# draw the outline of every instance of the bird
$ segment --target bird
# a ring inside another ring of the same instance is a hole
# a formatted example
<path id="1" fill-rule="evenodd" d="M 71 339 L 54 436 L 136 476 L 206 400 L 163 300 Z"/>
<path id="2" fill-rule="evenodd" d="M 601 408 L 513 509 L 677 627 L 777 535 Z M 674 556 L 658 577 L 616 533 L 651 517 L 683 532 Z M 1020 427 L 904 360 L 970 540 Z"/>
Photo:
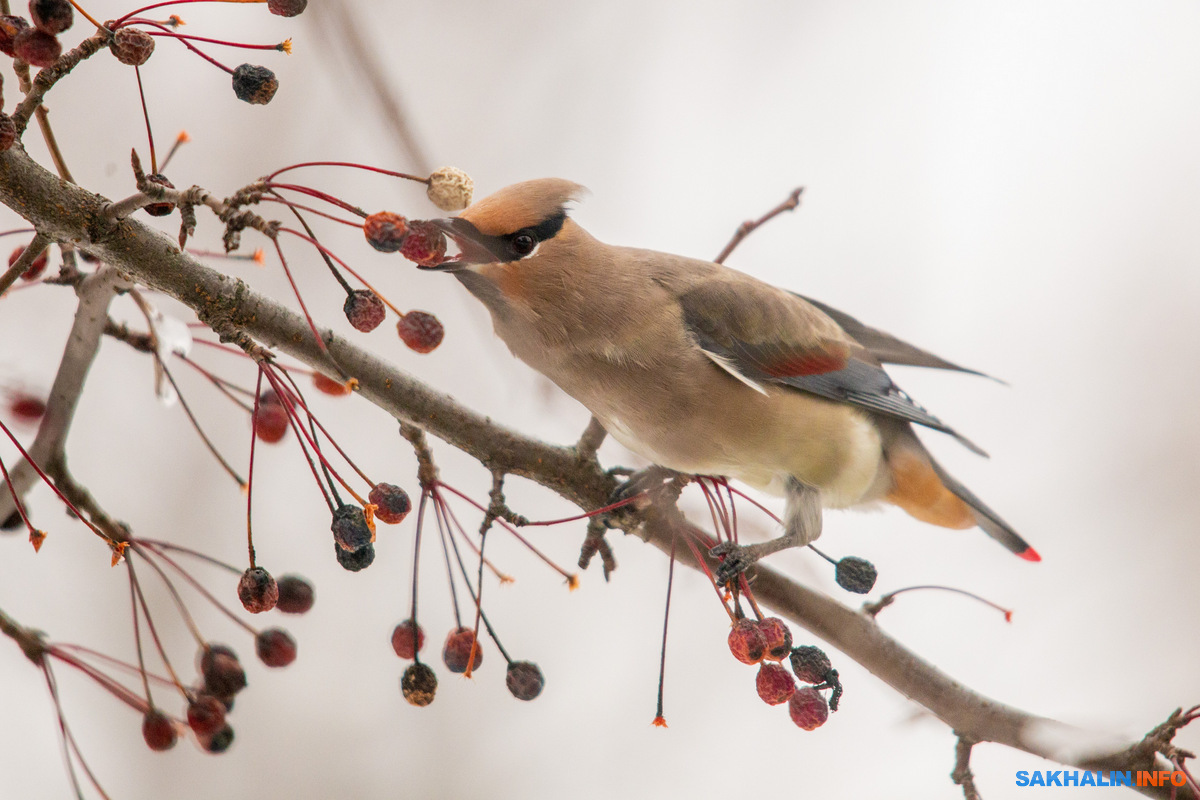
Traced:
<path id="1" fill-rule="evenodd" d="M 823 303 L 774 286 L 727 266 L 694 258 L 598 242 L 568 212 L 587 190 L 563 178 L 542 178 L 510 185 L 472 204 L 456 216 L 429 221 L 453 241 L 459 252 L 424 268 L 450 274 L 489 310 L 496 334 L 516 356 L 585 406 L 613 438 L 654 465 L 646 473 L 722 476 L 786 498 L 782 535 L 761 543 L 719 545 L 719 580 L 730 579 L 772 552 L 812 543 L 822 532 L 823 509 L 892 504 L 925 523 L 955 530 L 978 527 L 1021 558 L 1039 562 L 1040 556 L 1007 522 L 938 464 L 915 434 L 914 424 L 945 433 L 980 455 L 983 451 L 906 395 L 883 369 L 887 363 L 979 374 L 903 341 Z"/>

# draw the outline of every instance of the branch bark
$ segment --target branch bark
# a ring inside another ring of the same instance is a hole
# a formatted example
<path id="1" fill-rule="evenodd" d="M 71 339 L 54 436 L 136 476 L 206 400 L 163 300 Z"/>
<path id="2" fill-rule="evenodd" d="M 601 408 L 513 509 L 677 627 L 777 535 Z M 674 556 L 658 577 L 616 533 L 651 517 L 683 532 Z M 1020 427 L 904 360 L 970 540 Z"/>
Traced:
<path id="1" fill-rule="evenodd" d="M 181 251 L 173 241 L 133 220 L 110 221 L 104 214 L 109 201 L 55 178 L 16 147 L 0 156 L 0 199 L 51 237 L 79 245 L 142 284 L 171 295 L 187 305 L 225 339 L 250 345 L 255 341 L 277 349 L 329 374 L 343 374 L 358 379 L 361 395 L 402 422 L 418 426 L 477 459 L 491 471 L 520 475 L 547 487 L 586 510 L 603 506 L 617 483 L 586 450 L 548 444 L 510 430 L 465 407 L 329 331 L 321 332 L 327 349 L 321 350 L 303 318 L 238 281 L 206 267 Z M 1095 739 L 1089 732 L 996 702 L 965 687 L 895 641 L 870 616 L 851 609 L 772 570 L 759 567 L 754 585 L 755 595 L 785 617 L 849 656 L 902 694 L 930 711 L 961 736 L 976 742 L 995 742 L 1082 769 L 1172 769 L 1146 741 L 1125 743 L 1106 752 L 1080 756 L 1080 744 Z M 663 515 L 652 515 L 638 531 L 660 550 L 669 551 L 677 533 Z M 1170 798 L 1170 788 L 1142 787 L 1144 794 Z M 677 548 L 676 557 L 694 567 L 687 548 Z M 1178 800 L 1198 800 L 1185 788 L 1177 793 Z"/>

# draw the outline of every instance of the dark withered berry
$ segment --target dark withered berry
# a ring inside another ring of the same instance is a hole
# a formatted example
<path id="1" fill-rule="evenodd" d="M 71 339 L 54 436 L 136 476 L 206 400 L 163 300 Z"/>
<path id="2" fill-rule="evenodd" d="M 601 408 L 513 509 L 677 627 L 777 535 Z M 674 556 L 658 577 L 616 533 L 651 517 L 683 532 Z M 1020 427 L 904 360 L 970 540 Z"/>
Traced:
<path id="1" fill-rule="evenodd" d="M 283 613 L 294 614 L 302 614 L 307 612 L 313 607 L 315 600 L 315 592 L 311 583 L 302 577 L 294 575 L 284 575 L 278 581 L 279 596 L 275 608 Z"/>
<path id="2" fill-rule="evenodd" d="M 362 508 L 356 505 L 348 504 L 342 504 L 333 514 L 331 527 L 335 540 L 340 547 L 348 551 L 355 551 L 372 543 L 374 539 L 374 533 L 368 525 Z"/>
<path id="3" fill-rule="evenodd" d="M 386 524 L 398 524 L 405 518 L 412 508 L 410 497 L 403 488 L 387 483 L 379 483 L 374 486 L 368 496 L 369 502 L 377 506 L 374 512 L 375 517 Z"/>
<path id="4" fill-rule="evenodd" d="M 386 211 L 373 213 L 365 219 L 363 225 L 364 235 L 373 248 L 381 252 L 392 253 L 400 250 L 408 231 L 407 220 L 401 215 Z"/>
<path id="5" fill-rule="evenodd" d="M 437 677 L 429 666 L 419 662 L 411 665 L 404 672 L 401 679 L 401 688 L 403 696 L 410 704 L 420 707 L 429 705 L 434 699 L 437 687 Z"/>
<path id="6" fill-rule="evenodd" d="M 155 45 L 154 37 L 142 30 L 127 27 L 123 27 L 116 32 L 110 46 L 111 53 L 122 63 L 131 66 L 141 66 L 147 61 L 154 51 Z"/>
<path id="7" fill-rule="evenodd" d="M 409 311 L 401 317 L 397 324 L 397 328 L 399 336 L 409 348 L 419 353 L 428 353 L 437 348 L 444 338 L 444 328 L 435 315 L 422 311 Z"/>
<path id="8" fill-rule="evenodd" d="M 374 292 L 367 290 L 356 290 L 347 296 L 343 309 L 346 317 L 353 327 L 362 332 L 369 332 L 375 329 L 383 320 L 386 314 L 386 310 L 384 304 Z"/>
<path id="9" fill-rule="evenodd" d="M 374 546 L 369 544 L 354 551 L 346 550 L 339 545 L 335 544 L 335 552 L 338 563 L 348 571 L 357 572 L 367 568 L 372 564 L 375 558 Z"/>
<path id="10" fill-rule="evenodd" d="M 234 70 L 232 78 L 232 86 L 238 99 L 251 104 L 266 104 L 270 102 L 278 88 L 278 81 L 273 72 L 266 67 L 248 64 L 242 64 Z"/>
<path id="11" fill-rule="evenodd" d="M 306 9 L 308 0 L 267 0 L 267 5 L 269 10 L 272 14 L 284 17 L 293 17 L 299 15 Z"/>
<path id="12" fill-rule="evenodd" d="M 268 571 L 260 567 L 255 567 L 246 570 L 240 578 L 237 589 L 239 599 L 245 609 L 251 613 L 261 613 L 270 610 L 276 606 L 279 598 L 279 588 L 277 583 Z"/>
<path id="13" fill-rule="evenodd" d="M 279 628 L 271 628 L 260 632 L 255 639 L 256 652 L 260 660 L 268 667 L 284 667 L 292 663 L 297 655 L 297 645 L 293 638 L 285 631 Z"/>
<path id="14" fill-rule="evenodd" d="M 163 201 L 147 204 L 144 208 L 145 212 L 150 215 L 157 217 L 166 216 L 172 213 L 175 209 L 174 203 Z M 174 188 L 174 184 L 160 173 L 155 173 L 147 176 L 147 181 L 154 184 L 168 188 Z"/>
<path id="15" fill-rule="evenodd" d="M 30 0 L 28 7 L 33 24 L 39 29 L 49 34 L 58 34 L 70 28 L 73 23 L 74 10 L 72 6 L 68 0 Z"/>
<path id="16" fill-rule="evenodd" d="M 798 679 L 805 683 L 812 684 L 820 684 L 825 682 L 828 674 L 832 668 L 831 660 L 821 648 L 811 645 L 805 645 L 793 649 L 789 657 L 792 669 Z"/>
<path id="17" fill-rule="evenodd" d="M 443 649 L 443 660 L 449 670 L 455 673 L 466 673 L 469 661 L 472 671 L 479 668 L 482 662 L 482 648 L 476 640 L 473 630 L 465 627 L 459 627 L 452 631 L 448 636 Z M 475 654 L 472 662 L 471 658 L 472 649 Z"/>
<path id="18" fill-rule="evenodd" d="M 203 749 L 212 754 L 220 754 L 225 752 L 231 745 L 234 739 L 234 732 L 231 726 L 226 724 L 219 730 L 211 734 L 204 736 L 197 736 L 198 740 Z"/>
<path id="19" fill-rule="evenodd" d="M 872 563 L 864 559 L 848 555 L 837 562 L 835 570 L 835 579 L 839 586 L 848 591 L 860 594 L 865 594 L 871 591 L 877 578 L 877 571 Z"/>
<path id="20" fill-rule="evenodd" d="M 506 686 L 516 699 L 527 701 L 535 699 L 542 692 L 545 683 L 543 674 L 538 666 L 532 662 L 526 661 L 514 661 L 509 664 L 506 673 Z"/>
<path id="21" fill-rule="evenodd" d="M 234 696 L 247 685 L 245 672 L 235 652 L 227 646 L 219 644 L 209 644 L 201 650 L 199 669 L 204 682 L 205 690 L 215 696 L 225 698 Z"/>

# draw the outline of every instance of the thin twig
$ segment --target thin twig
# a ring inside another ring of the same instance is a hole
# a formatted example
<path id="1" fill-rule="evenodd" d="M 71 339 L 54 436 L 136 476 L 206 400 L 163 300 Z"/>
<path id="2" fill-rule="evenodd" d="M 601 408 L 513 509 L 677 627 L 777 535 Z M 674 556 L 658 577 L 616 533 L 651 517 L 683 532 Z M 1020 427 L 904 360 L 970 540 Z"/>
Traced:
<path id="1" fill-rule="evenodd" d="M 799 187 L 790 194 L 787 199 L 759 219 L 743 222 L 738 228 L 731 239 L 718 256 L 714 259 L 714 263 L 722 264 L 740 243 L 752 232 L 783 212 L 794 210 L 799 204 L 800 197 L 805 188 Z"/>
<path id="2" fill-rule="evenodd" d="M 957 785 L 961 786 L 964 796 L 964 800 L 983 800 L 974 783 L 974 777 L 970 769 L 969 763 L 971 751 L 975 742 L 969 738 L 959 734 L 956 746 L 956 761 L 954 769 L 951 774 L 952 781 Z"/>
<path id="3" fill-rule="evenodd" d="M 52 240 L 38 231 L 29 244 L 17 259 L 0 278 L 0 296 L 23 274 L 28 270 L 33 263 L 47 248 Z"/>

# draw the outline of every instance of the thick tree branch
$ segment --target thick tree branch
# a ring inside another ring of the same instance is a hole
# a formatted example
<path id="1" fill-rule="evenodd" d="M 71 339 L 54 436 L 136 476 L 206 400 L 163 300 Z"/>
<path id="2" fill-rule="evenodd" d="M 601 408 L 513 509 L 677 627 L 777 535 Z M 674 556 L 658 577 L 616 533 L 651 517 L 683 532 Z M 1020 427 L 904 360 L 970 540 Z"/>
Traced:
<path id="1" fill-rule="evenodd" d="M 246 284 L 207 268 L 184 253 L 171 240 L 133 220 L 105 222 L 106 200 L 56 179 L 16 148 L 0 156 L 0 199 L 54 238 L 76 243 L 145 285 L 177 297 L 225 339 L 253 346 L 253 339 L 322 370 L 335 369 L 358 380 L 362 396 L 403 422 L 418 426 L 478 459 L 489 470 L 527 477 L 588 510 L 602 506 L 616 486 L 616 479 L 572 448 L 546 444 L 500 426 L 332 333 L 322 332 L 327 350 L 320 349 L 303 318 L 250 289 Z M 1127 743 L 1104 752 L 1080 751 L 1094 736 L 1080 729 L 1015 709 L 977 694 L 946 675 L 887 635 L 874 620 L 769 569 L 758 568 L 753 588 L 758 599 L 847 655 L 905 696 L 928 709 L 960 735 L 977 742 L 996 742 L 1079 768 L 1133 770 L 1171 767 L 1146 743 Z M 676 532 L 669 513 L 648 516 L 641 532 L 658 548 L 669 551 Z M 1143 788 L 1143 792 L 1166 798 L 1170 789 Z M 686 547 L 675 552 L 684 563 L 692 561 Z M 1178 800 L 1197 800 L 1194 794 L 1181 789 Z"/>

